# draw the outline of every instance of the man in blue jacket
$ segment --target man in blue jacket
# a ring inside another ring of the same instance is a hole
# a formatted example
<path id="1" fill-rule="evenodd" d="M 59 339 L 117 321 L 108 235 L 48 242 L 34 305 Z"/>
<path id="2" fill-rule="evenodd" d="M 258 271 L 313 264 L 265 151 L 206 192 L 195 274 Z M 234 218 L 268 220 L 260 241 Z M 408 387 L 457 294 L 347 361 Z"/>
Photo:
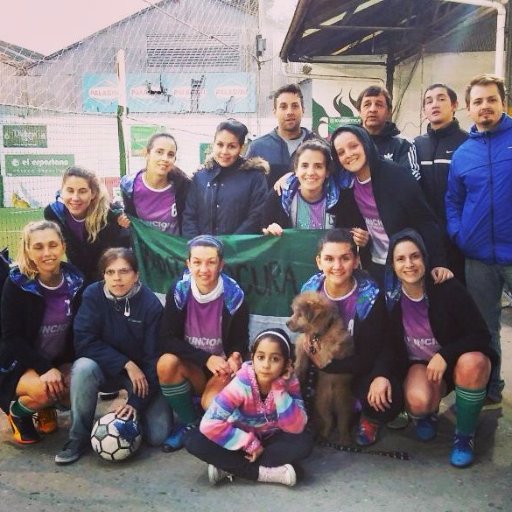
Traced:
<path id="1" fill-rule="evenodd" d="M 474 123 L 469 134 L 469 139 L 460 146 L 453 156 L 449 174 L 446 205 L 448 233 L 466 256 L 466 281 L 468 289 L 485 319 L 492 336 L 492 346 L 501 358 L 500 336 L 501 296 L 505 284 L 512 286 L 512 120 L 504 111 L 505 91 L 503 79 L 493 75 L 485 74 L 474 77 L 466 88 L 466 103 L 469 114 Z M 487 394 L 488 402 L 500 404 L 504 383 L 500 374 L 501 364 L 493 366 Z"/>
<path id="2" fill-rule="evenodd" d="M 267 176 L 268 185 L 270 190 L 276 181 L 285 174 L 292 171 L 292 158 L 299 145 L 305 140 L 317 138 L 316 134 L 301 126 L 302 119 L 304 112 L 304 101 L 300 87 L 295 84 L 289 84 L 278 89 L 274 94 L 273 99 L 274 105 L 273 112 L 279 126 L 251 142 L 246 154 L 246 158 L 261 157 L 270 164 L 270 172 Z"/>

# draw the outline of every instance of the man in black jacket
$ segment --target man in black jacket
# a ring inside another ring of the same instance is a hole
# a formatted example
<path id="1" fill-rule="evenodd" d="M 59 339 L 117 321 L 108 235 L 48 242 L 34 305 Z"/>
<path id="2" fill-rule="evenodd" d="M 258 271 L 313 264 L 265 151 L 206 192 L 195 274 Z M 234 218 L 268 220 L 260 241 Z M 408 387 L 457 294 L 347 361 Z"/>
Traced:
<path id="1" fill-rule="evenodd" d="M 428 120 L 427 133 L 416 137 L 415 144 L 420 166 L 420 183 L 428 203 L 436 215 L 443 231 L 448 262 L 448 266 L 462 283 L 465 283 L 463 254 L 449 238 L 446 229 L 446 219 L 445 198 L 449 169 L 453 152 L 467 139 L 468 135 L 460 126 L 454 114 L 458 106 L 457 96 L 454 90 L 444 84 L 436 83 L 426 88 L 423 98 L 423 113 Z"/>
<path id="2" fill-rule="evenodd" d="M 409 169 L 415 178 L 419 180 L 419 168 L 414 144 L 404 138 L 399 136 L 400 132 L 394 123 L 390 121 L 392 110 L 392 102 L 390 94 L 384 87 L 376 86 L 369 86 L 360 93 L 356 103 L 356 107 L 362 119 L 362 126 L 367 130 L 378 149 L 379 154 L 382 158 L 393 161 L 403 167 Z"/>

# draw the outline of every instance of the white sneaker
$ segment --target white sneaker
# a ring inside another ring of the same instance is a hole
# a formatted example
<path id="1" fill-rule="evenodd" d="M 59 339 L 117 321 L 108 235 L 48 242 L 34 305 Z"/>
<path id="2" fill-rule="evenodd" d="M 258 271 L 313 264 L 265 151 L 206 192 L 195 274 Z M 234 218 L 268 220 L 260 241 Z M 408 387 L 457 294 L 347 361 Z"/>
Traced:
<path id="1" fill-rule="evenodd" d="M 259 474 L 258 481 L 262 482 L 273 483 L 278 483 L 289 486 L 295 486 L 297 480 L 296 473 L 294 468 L 290 463 L 285 465 L 276 467 L 269 467 L 259 466 Z"/>
<path id="2" fill-rule="evenodd" d="M 209 463 L 208 468 L 208 477 L 210 484 L 215 485 L 219 482 L 227 478 L 231 481 L 233 481 L 233 475 Z"/>

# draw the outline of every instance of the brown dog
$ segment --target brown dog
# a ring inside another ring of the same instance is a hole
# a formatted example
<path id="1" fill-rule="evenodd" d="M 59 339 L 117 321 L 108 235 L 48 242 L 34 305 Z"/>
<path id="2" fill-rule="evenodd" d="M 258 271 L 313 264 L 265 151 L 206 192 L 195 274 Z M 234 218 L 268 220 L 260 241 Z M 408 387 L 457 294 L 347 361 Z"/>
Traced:
<path id="1" fill-rule="evenodd" d="M 286 323 L 291 331 L 301 333 L 296 341 L 296 372 L 303 390 L 305 388 L 309 359 L 319 368 L 325 367 L 333 359 L 342 359 L 353 354 L 354 350 L 353 339 L 346 329 L 335 305 L 325 296 L 318 292 L 307 291 L 296 296 L 292 304 L 293 314 Z M 350 433 L 350 425 L 353 407 L 353 398 L 351 390 L 352 375 L 348 374 L 331 374 L 319 370 L 313 401 L 313 423 L 317 433 L 321 438 L 328 440 L 335 418 L 337 426 L 337 442 L 343 445 L 351 444 Z"/>

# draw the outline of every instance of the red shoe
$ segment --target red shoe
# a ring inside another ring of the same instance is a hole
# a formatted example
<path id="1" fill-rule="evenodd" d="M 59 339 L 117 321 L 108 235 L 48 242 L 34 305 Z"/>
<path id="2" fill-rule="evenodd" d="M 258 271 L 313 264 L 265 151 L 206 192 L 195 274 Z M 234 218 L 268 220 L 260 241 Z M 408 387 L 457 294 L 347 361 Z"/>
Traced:
<path id="1" fill-rule="evenodd" d="M 368 446 L 373 445 L 377 441 L 378 433 L 380 428 L 380 424 L 372 421 L 361 415 L 358 427 L 358 430 L 356 440 L 356 444 L 360 446 Z"/>

